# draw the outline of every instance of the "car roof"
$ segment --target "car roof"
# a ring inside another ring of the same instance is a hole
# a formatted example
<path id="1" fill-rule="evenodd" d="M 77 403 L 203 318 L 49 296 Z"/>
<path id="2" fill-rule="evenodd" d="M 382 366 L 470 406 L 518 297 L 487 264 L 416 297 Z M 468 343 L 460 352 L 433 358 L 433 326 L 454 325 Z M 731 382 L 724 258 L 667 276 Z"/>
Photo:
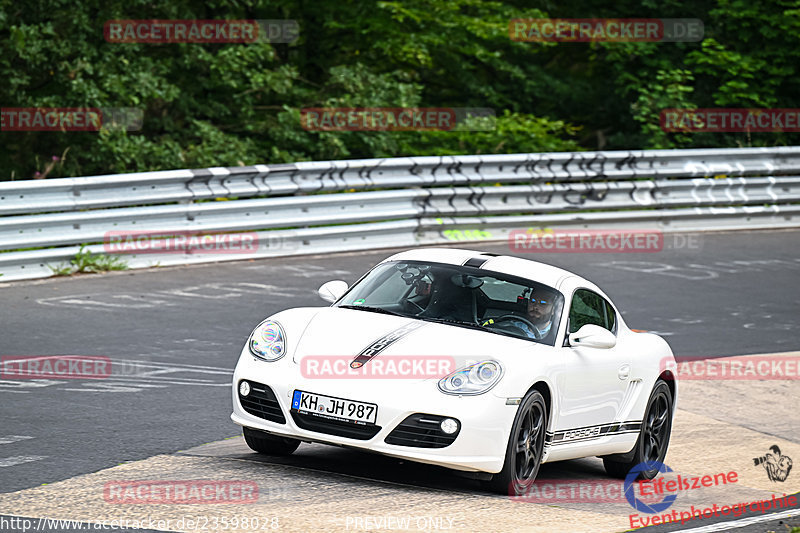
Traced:
<path id="1" fill-rule="evenodd" d="M 381 262 L 402 260 L 411 261 L 426 261 L 457 265 L 462 265 L 466 264 L 488 270 L 524 278 L 557 288 L 564 279 L 574 276 L 586 281 L 572 272 L 544 263 L 516 257 L 477 251 L 453 248 L 418 248 L 394 254 Z"/>

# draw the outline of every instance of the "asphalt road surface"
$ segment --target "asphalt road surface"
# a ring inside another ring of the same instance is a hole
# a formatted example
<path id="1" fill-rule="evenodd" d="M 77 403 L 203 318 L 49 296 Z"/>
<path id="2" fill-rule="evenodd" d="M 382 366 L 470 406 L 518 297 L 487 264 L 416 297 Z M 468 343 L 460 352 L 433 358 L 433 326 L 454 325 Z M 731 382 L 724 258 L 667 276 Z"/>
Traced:
<path id="1" fill-rule="evenodd" d="M 352 282 L 392 250 L 375 252 L 247 261 L 0 284 L 0 356 L 64 355 L 108 356 L 115 372 L 104 380 L 0 380 L 0 513 L 25 516 L 39 504 L 14 505 L 1 495 L 18 491 L 102 471 L 126 463 L 152 461 L 165 454 L 177 461 L 201 461 L 183 471 L 201 478 L 208 461 L 227 461 L 225 465 L 263 465 L 264 459 L 250 453 L 238 439 L 218 443 L 240 432 L 230 420 L 230 379 L 238 354 L 252 328 L 264 317 L 288 307 L 328 305 L 315 294 L 318 286 L 331 278 Z M 610 295 L 631 327 L 657 332 L 666 338 L 679 358 L 800 351 L 800 231 L 730 233 L 667 237 L 663 252 L 642 254 L 532 254 L 528 257 L 560 266 L 591 279 Z M 399 484 L 413 493 L 431 491 L 501 502 L 483 491 L 477 481 L 465 479 L 443 469 L 319 445 L 303 445 L 293 458 L 268 461 L 279 475 L 300 487 L 323 474 L 331 494 L 376 485 L 384 489 Z M 774 409 L 797 408 L 797 388 L 778 390 L 767 384 L 756 398 L 749 384 L 737 392 L 737 401 L 773 410 L 768 418 L 759 411 L 740 413 L 727 388 L 710 394 L 695 385 L 686 389 L 687 416 L 697 416 L 793 444 L 800 444 L 800 422 L 791 416 L 776 417 Z M 587 469 L 602 477 L 597 459 L 544 465 L 550 476 L 572 476 Z M 508 246 L 464 242 L 459 247 L 507 254 Z"/>

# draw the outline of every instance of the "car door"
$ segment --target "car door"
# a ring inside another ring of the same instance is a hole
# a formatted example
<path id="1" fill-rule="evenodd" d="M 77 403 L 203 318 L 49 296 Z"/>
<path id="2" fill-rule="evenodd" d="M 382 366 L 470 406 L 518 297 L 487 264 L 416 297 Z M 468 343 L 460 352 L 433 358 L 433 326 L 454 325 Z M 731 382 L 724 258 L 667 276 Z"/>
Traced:
<path id="1" fill-rule="evenodd" d="M 616 422 L 626 396 L 631 367 L 631 355 L 619 342 L 613 348 L 597 348 L 569 346 L 566 340 L 559 350 L 563 364 L 557 378 L 557 392 L 559 396 L 558 419 L 555 427 L 554 444 L 570 442 L 590 441 L 615 430 Z M 585 324 L 595 324 L 617 334 L 617 315 L 612 305 L 599 294 L 591 289 L 579 287 L 574 290 L 569 305 L 565 338 Z"/>

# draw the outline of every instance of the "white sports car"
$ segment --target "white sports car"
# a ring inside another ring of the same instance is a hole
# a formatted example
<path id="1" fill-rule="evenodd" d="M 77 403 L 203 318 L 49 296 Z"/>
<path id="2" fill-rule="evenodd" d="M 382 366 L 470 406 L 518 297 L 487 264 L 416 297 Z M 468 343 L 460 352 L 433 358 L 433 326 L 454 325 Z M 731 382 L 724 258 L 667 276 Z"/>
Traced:
<path id="1" fill-rule="evenodd" d="M 668 344 L 657 335 L 630 330 L 609 298 L 592 282 L 560 268 L 516 257 L 448 248 L 428 248 L 401 252 L 382 261 L 349 288 L 344 281 L 328 281 L 318 291 L 332 306 L 287 309 L 267 318 L 254 329 L 240 355 L 233 379 L 233 421 L 242 426 L 246 442 L 254 451 L 274 455 L 291 454 L 302 441 L 347 446 L 478 474 L 496 491 L 513 495 L 527 493 L 542 463 L 591 456 L 602 456 L 608 474 L 620 478 L 641 462 L 663 461 L 668 447 L 677 397 L 674 357 Z M 658 465 L 640 472 L 639 479 L 650 479 L 658 473 Z"/>

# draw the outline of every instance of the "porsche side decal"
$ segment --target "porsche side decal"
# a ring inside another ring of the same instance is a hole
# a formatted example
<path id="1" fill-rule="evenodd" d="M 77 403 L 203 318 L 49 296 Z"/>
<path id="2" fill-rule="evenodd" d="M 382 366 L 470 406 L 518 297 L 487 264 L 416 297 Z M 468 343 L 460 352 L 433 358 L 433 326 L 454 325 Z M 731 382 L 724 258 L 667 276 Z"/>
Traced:
<path id="1" fill-rule="evenodd" d="M 407 324 L 397 329 L 392 331 L 380 338 L 374 341 L 368 346 L 360 352 L 358 356 L 350 363 L 350 367 L 355 369 L 359 368 L 368 362 L 373 358 L 398 340 L 426 324 L 415 321 Z"/>
<path id="2" fill-rule="evenodd" d="M 554 432 L 547 432 L 545 439 L 545 446 L 554 446 L 595 439 L 606 436 L 633 433 L 639 432 L 641 427 L 641 421 L 627 421 L 607 424 L 562 430 Z"/>

